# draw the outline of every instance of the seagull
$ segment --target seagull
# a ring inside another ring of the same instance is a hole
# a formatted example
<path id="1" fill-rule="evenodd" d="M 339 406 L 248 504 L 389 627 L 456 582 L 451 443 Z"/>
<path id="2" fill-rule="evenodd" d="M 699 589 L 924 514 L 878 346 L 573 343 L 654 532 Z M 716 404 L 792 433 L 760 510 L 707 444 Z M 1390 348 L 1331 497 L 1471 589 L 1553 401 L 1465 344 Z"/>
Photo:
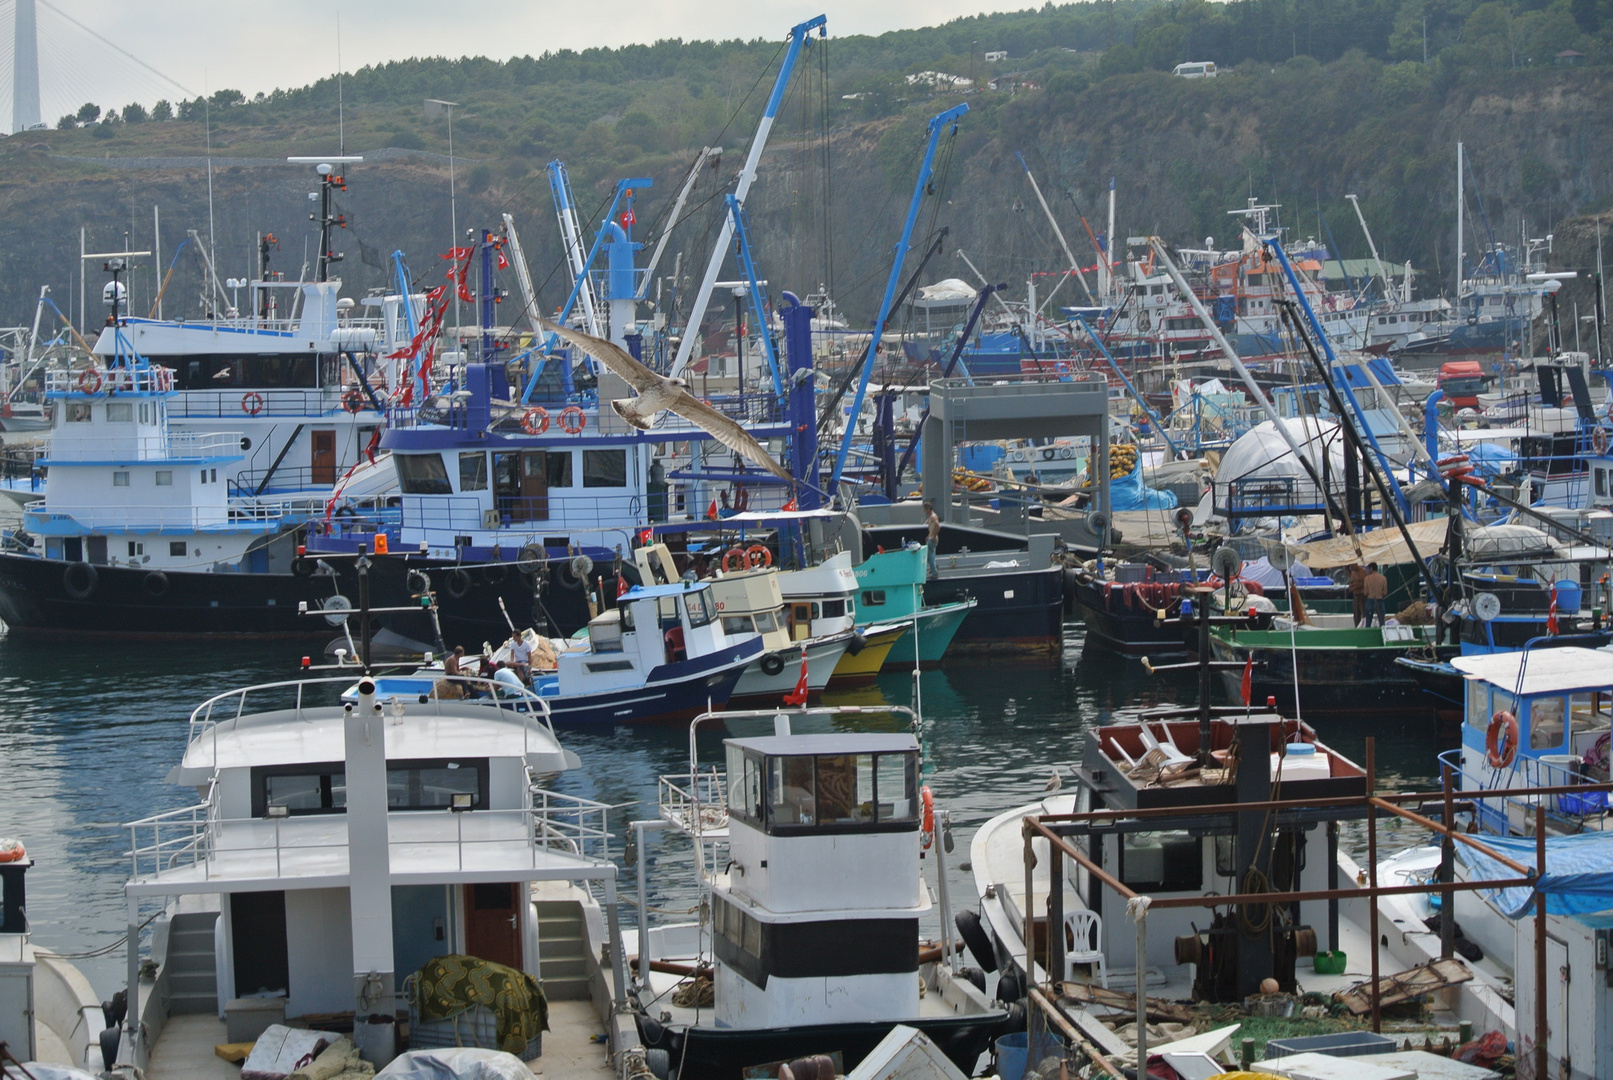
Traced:
<path id="1" fill-rule="evenodd" d="M 652 420 L 662 411 L 671 411 L 688 420 L 737 453 L 751 460 L 785 481 L 793 483 L 793 478 L 767 451 L 763 446 L 736 422 L 688 392 L 686 382 L 680 378 L 670 378 L 657 374 L 612 342 L 540 319 L 540 326 L 589 355 L 626 381 L 638 393 L 635 398 L 613 400 L 610 405 L 622 419 L 640 430 L 653 430 Z"/>
<path id="2" fill-rule="evenodd" d="M 1051 769 L 1051 776 L 1044 786 L 1044 790 L 1048 792 L 1055 792 L 1061 789 L 1062 785 L 1062 777 L 1061 770 L 1056 766 Z"/>

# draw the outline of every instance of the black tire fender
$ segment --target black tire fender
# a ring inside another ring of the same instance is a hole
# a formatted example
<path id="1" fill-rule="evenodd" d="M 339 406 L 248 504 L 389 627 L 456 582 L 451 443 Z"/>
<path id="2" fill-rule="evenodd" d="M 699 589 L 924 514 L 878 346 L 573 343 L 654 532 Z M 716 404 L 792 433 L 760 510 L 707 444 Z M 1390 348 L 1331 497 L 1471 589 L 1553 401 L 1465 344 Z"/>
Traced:
<path id="1" fill-rule="evenodd" d="M 481 576 L 486 584 L 496 586 L 502 584 L 506 579 L 508 572 L 508 567 L 502 563 L 492 563 L 482 567 Z"/>
<path id="2" fill-rule="evenodd" d="M 964 910 L 955 914 L 954 921 L 961 937 L 978 965 L 983 969 L 989 971 L 997 970 L 999 966 L 995 950 L 978 914 L 972 911 Z"/>
<path id="3" fill-rule="evenodd" d="M 72 562 L 63 572 L 63 586 L 69 596 L 75 599 L 86 599 L 94 592 L 98 582 L 98 571 L 94 566 L 86 562 Z"/>
<path id="4" fill-rule="evenodd" d="M 472 583 L 469 574 L 461 568 L 456 567 L 448 573 L 446 580 L 446 589 L 450 596 L 456 599 L 461 598 L 465 595 Z"/>
<path id="5" fill-rule="evenodd" d="M 431 578 L 426 572 L 412 568 L 406 576 L 406 591 L 412 595 L 429 593 L 431 589 Z"/>
<path id="6" fill-rule="evenodd" d="M 147 573 L 144 578 L 144 585 L 148 594 L 154 597 L 161 597 L 169 591 L 169 579 L 165 573 L 159 570 Z"/>
<path id="7" fill-rule="evenodd" d="M 866 637 L 859 631 L 854 633 L 847 646 L 847 653 L 853 656 L 859 655 L 868 644 Z"/>
<path id="8" fill-rule="evenodd" d="M 769 676 L 777 676 L 783 671 L 785 666 L 783 658 L 777 652 L 770 652 L 765 654 L 760 658 L 759 665 L 763 673 Z"/>

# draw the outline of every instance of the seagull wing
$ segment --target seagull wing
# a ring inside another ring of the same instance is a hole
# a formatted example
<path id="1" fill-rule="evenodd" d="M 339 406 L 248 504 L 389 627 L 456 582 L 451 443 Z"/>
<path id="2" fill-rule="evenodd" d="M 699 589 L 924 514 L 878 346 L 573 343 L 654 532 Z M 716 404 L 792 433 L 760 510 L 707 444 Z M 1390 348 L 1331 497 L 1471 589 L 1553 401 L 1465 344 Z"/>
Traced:
<path id="1" fill-rule="evenodd" d="M 539 322 L 542 328 L 589 355 L 626 381 L 636 392 L 643 393 L 659 386 L 666 380 L 642 364 L 629 353 L 610 341 L 564 327 L 541 318 Z"/>
<path id="2" fill-rule="evenodd" d="M 784 480 L 794 483 L 790 473 L 774 460 L 765 448 L 736 422 L 684 390 L 668 405 L 671 410 L 710 434 L 721 443 Z"/>

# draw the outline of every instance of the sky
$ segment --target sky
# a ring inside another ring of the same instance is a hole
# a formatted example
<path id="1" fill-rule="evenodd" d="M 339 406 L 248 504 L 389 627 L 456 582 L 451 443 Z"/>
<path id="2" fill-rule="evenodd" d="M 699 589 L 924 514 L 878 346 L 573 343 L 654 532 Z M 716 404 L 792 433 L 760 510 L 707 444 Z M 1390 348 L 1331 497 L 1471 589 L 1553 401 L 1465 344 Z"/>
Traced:
<path id="1" fill-rule="evenodd" d="M 148 106 L 158 100 L 225 88 L 239 89 L 246 95 L 309 83 L 338 69 L 337 25 L 340 21 L 340 66 L 349 71 L 375 63 L 424 55 L 486 55 L 496 59 L 568 48 L 610 47 L 669 38 L 783 38 L 791 25 L 824 12 L 831 37 L 934 25 L 962 16 L 1030 7 L 1026 0 L 661 0 L 388 0 L 384 3 L 332 0 L 282 0 L 257 4 L 231 0 L 37 0 L 42 115 L 47 123 L 87 101 L 114 108 L 134 99 Z M 12 27 L 17 0 L 0 0 L 0 117 L 11 117 Z M 75 20 L 139 60 L 123 56 L 68 20 Z"/>

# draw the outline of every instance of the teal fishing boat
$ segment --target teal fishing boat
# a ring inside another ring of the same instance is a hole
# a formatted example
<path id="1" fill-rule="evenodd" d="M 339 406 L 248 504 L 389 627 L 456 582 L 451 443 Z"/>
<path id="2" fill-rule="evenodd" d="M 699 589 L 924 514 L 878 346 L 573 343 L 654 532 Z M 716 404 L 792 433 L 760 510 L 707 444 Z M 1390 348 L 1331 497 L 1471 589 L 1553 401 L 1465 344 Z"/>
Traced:
<path id="1" fill-rule="evenodd" d="M 938 666 L 962 623 L 976 605 L 974 597 L 928 606 L 923 599 L 927 570 L 925 549 L 921 546 L 909 545 L 895 550 L 878 552 L 855 568 L 859 592 L 856 605 L 857 625 L 913 620 L 913 631 L 898 639 L 885 659 L 884 670 L 909 669 L 916 663 L 925 668 Z"/>

